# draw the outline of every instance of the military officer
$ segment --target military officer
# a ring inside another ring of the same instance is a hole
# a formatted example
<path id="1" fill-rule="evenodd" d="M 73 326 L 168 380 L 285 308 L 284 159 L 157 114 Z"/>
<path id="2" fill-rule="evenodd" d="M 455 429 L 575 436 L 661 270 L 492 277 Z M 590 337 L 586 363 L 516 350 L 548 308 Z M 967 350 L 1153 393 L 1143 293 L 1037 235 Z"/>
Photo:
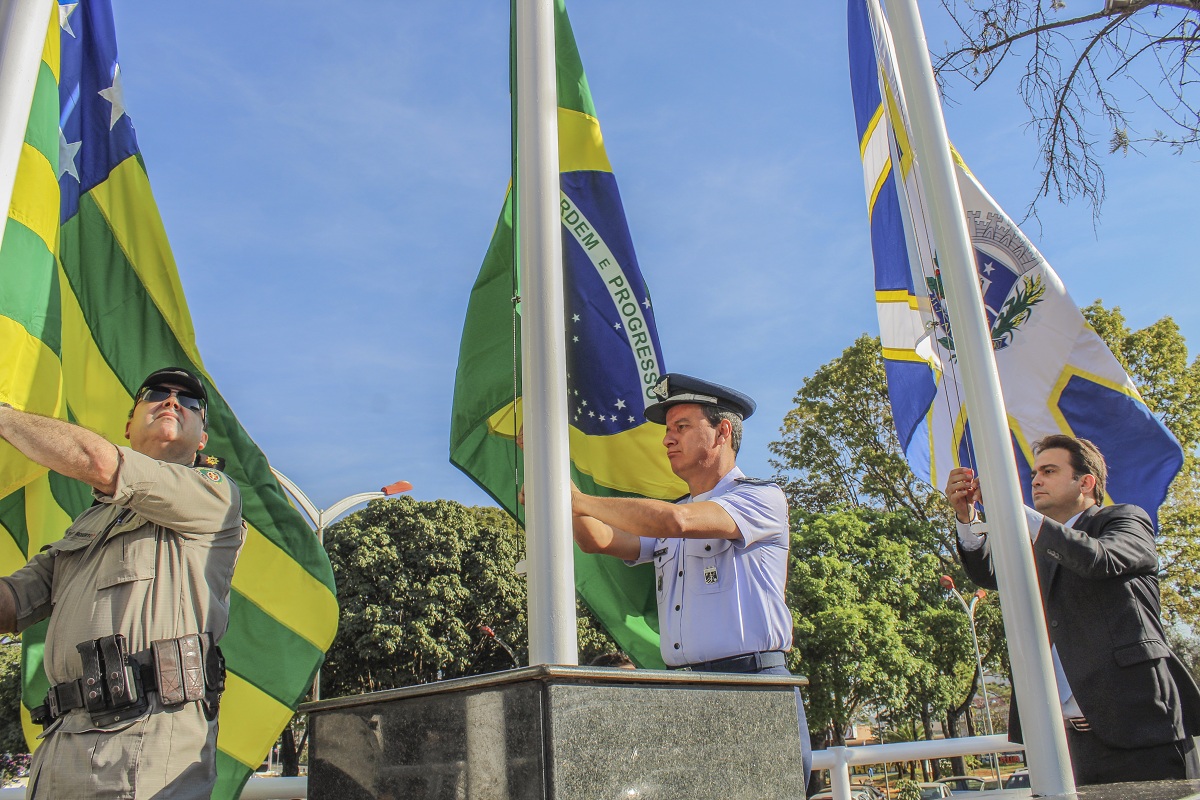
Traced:
<path id="1" fill-rule="evenodd" d="M 189 370 L 173 367 L 152 372 L 139 388 L 125 429 L 129 447 L 118 447 L 83 427 L 19 411 L 0 401 L 0 436 L 34 461 L 92 486 L 96 502 L 73 522 L 62 538 L 32 557 L 26 566 L 0 581 L 0 630 L 17 632 L 49 617 L 43 662 L 51 688 L 45 703 L 33 716 L 46 727 L 32 765 L 29 787 L 30 798 L 209 798 L 214 785 L 218 702 L 224 683 L 224 667 L 216 643 L 227 629 L 232 575 L 245 535 L 238 487 L 201 452 L 207 442 L 207 393 L 201 380 Z"/>
<path id="2" fill-rule="evenodd" d="M 611 554 L 631 564 L 654 563 L 662 656 L 668 668 L 721 672 L 789 675 L 784 656 L 792 645 L 792 616 L 784 598 L 790 541 L 787 502 L 781 489 L 772 482 L 747 478 L 736 465 L 744 421 L 756 408 L 752 398 L 725 386 L 672 372 L 652 389 L 658 401 L 645 408 L 646 419 L 667 426 L 663 441 L 673 472 L 687 483 L 691 493 L 675 503 L 646 499 L 593 497 L 573 488 L 572 501 L 574 536 L 583 552 Z M 802 708 L 801 719 L 807 770 L 809 741 Z"/>

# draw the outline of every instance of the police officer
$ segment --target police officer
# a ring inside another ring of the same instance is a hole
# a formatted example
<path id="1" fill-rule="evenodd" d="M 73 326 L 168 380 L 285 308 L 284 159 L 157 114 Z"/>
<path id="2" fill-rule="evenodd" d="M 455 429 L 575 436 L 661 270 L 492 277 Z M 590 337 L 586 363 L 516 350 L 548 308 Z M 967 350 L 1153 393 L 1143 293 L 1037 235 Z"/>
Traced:
<path id="1" fill-rule="evenodd" d="M 782 490 L 774 483 L 745 477 L 735 462 L 742 438 L 743 421 L 756 409 L 753 399 L 733 389 L 677 373 L 667 374 L 652 390 L 659 400 L 645 409 L 646 419 L 667 426 L 663 441 L 673 472 L 687 483 L 691 494 L 674 503 L 648 499 L 593 497 L 573 489 L 574 538 L 584 552 L 613 555 L 632 565 L 654 562 L 662 656 L 668 668 L 718 672 L 789 675 L 784 656 L 791 646 L 793 622 L 785 597 L 789 536 L 788 506 Z M 801 707 L 802 741 L 807 772 L 809 741 Z"/>
<path id="2" fill-rule="evenodd" d="M 32 460 L 93 487 L 96 502 L 70 525 L 63 537 L 32 557 L 26 566 L 0 581 L 0 630 L 18 632 L 48 617 L 43 664 L 51 687 L 46 703 L 33 716 L 46 727 L 33 761 L 29 785 L 30 798 L 209 798 L 215 782 L 216 715 L 225 672 L 216 644 L 227 628 L 232 574 L 245 534 L 238 488 L 200 452 L 207 442 L 207 393 L 199 377 L 176 366 L 151 373 L 139 388 L 125 429 L 130 447 L 118 447 L 87 429 L 60 420 L 24 413 L 0 401 L 0 436 Z"/>

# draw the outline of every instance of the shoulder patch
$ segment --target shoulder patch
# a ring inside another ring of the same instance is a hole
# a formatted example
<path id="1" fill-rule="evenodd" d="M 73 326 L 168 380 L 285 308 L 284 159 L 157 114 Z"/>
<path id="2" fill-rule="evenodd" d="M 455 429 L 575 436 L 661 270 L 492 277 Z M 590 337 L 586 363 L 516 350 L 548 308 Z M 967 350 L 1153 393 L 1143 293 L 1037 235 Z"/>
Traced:
<path id="1" fill-rule="evenodd" d="M 224 479 L 224 475 L 218 470 L 200 467 L 195 470 L 206 479 L 214 483 L 221 483 Z"/>
<path id="2" fill-rule="evenodd" d="M 735 479 L 736 483 L 744 485 L 759 486 L 770 486 L 777 485 L 775 481 L 767 479 L 763 479 L 748 477 L 743 477 Z"/>
<path id="3" fill-rule="evenodd" d="M 214 455 L 197 452 L 196 458 L 193 467 L 206 467 L 222 471 L 225 469 L 226 462 L 224 458 Z"/>

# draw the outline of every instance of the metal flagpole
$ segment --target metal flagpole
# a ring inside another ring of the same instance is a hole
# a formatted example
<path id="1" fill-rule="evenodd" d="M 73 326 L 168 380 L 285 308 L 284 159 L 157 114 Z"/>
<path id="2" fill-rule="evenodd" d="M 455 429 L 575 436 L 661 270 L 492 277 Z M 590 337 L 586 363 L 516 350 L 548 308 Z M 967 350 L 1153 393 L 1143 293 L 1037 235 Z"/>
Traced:
<path id="1" fill-rule="evenodd" d="M 928 197 L 934 236 L 958 358 L 986 508 L 1003 614 L 1033 789 L 1036 795 L 1074 794 L 1075 789 L 1046 628 L 1003 399 L 968 230 L 922 24 L 916 0 L 885 0 L 904 94 L 910 117 L 913 149 Z"/>
<path id="2" fill-rule="evenodd" d="M 517 215 L 521 279 L 522 403 L 523 407 L 530 664 L 578 664 L 569 468 L 563 273 L 562 268 L 555 45 L 553 0 L 519 0 L 515 3 L 517 114 Z"/>
<path id="3" fill-rule="evenodd" d="M 57 11 L 58 5 L 28 0 L 0 0 L 0 211 L 0 241 L 2 241 L 15 184 L 16 175 L 41 61 L 40 57 L 45 39 L 52 9 Z"/>

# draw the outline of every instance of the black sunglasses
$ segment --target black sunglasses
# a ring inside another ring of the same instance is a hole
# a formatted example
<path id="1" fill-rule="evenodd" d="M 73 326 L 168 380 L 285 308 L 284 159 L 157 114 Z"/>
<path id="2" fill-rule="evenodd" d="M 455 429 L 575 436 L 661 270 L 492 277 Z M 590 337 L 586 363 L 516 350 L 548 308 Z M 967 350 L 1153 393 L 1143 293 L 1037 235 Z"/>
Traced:
<path id="1" fill-rule="evenodd" d="M 163 386 L 149 386 L 142 389 L 135 400 L 135 404 L 144 400 L 150 403 L 156 403 L 164 401 L 174 395 L 179 405 L 184 408 L 195 413 L 201 413 L 206 407 L 202 399 L 180 390 L 173 389 Z"/>

